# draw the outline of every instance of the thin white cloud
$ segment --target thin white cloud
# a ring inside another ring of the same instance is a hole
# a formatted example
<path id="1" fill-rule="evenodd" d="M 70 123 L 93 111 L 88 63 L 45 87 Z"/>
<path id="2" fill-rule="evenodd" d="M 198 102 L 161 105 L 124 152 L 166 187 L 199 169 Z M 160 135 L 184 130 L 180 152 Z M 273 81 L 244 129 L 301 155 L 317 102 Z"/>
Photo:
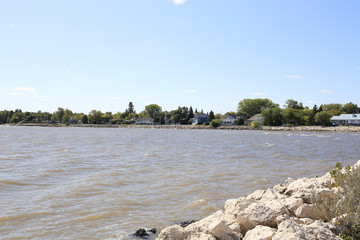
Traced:
<path id="1" fill-rule="evenodd" d="M 44 100 L 48 98 L 48 96 L 46 96 L 36 95 L 35 97 L 40 99 L 43 100 Z"/>
<path id="2" fill-rule="evenodd" d="M 358 67 L 356 68 L 360 70 L 360 66 Z"/>
<path id="3" fill-rule="evenodd" d="M 172 1 L 175 5 L 179 5 L 183 4 L 188 0 L 172 0 Z"/>
<path id="4" fill-rule="evenodd" d="M 138 98 L 146 98 L 148 96 L 144 95 L 139 95 Z"/>
<path id="5" fill-rule="evenodd" d="M 195 93 L 196 91 L 197 90 L 190 89 L 188 90 L 184 90 L 185 93 Z"/>
<path id="6" fill-rule="evenodd" d="M 318 102 L 319 101 L 310 100 L 308 101 L 307 102 L 307 103 L 312 104 L 317 104 Z"/>
<path id="7" fill-rule="evenodd" d="M 333 91 L 325 89 L 320 91 L 323 93 L 331 93 Z"/>
<path id="8" fill-rule="evenodd" d="M 256 93 L 252 93 L 251 95 L 257 96 L 261 96 L 268 95 L 266 93 L 258 92 Z"/>
<path id="9" fill-rule="evenodd" d="M 303 77 L 299 75 L 287 75 L 284 77 L 288 78 L 295 79 L 302 79 Z"/>
<path id="10" fill-rule="evenodd" d="M 64 69 L 64 72 L 71 72 L 71 70 L 69 69 Z"/>
<path id="11" fill-rule="evenodd" d="M 118 97 L 110 97 L 109 100 L 113 100 L 117 101 L 121 99 Z"/>
<path id="12" fill-rule="evenodd" d="M 12 92 L 11 94 L 15 96 L 28 96 L 28 94 L 23 92 Z"/>
<path id="13" fill-rule="evenodd" d="M 18 26 L 16 25 L 12 23 L 11 23 L 8 25 L 12 28 L 16 28 Z"/>
<path id="14" fill-rule="evenodd" d="M 35 88 L 27 87 L 16 87 L 15 90 L 17 91 L 29 93 L 35 93 L 36 91 L 36 89 Z"/>

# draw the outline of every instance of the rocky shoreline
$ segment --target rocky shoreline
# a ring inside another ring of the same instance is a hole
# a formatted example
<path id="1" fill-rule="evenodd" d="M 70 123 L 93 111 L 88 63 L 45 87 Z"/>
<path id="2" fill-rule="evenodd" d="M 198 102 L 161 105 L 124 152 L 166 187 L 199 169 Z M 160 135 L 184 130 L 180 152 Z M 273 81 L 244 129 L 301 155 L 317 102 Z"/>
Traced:
<path id="1" fill-rule="evenodd" d="M 321 177 L 293 179 L 289 178 L 282 184 L 275 185 L 272 189 L 262 190 L 258 190 L 247 196 L 234 199 L 227 200 L 223 210 L 220 210 L 209 216 L 184 227 L 178 224 L 169 227 L 162 230 L 156 240 L 236 240 L 240 239 L 247 240 L 270 240 L 293 239 L 303 239 L 314 240 L 318 239 L 335 240 L 343 239 L 337 235 L 342 231 L 347 229 L 336 224 L 336 220 L 333 222 L 323 222 L 318 219 L 312 200 L 317 197 L 333 197 L 338 189 L 333 187 L 334 181 L 330 174 L 330 172 Z M 360 160 L 352 167 L 356 168 L 360 167 Z"/>
<path id="2" fill-rule="evenodd" d="M 162 129 L 214 129 L 213 127 L 206 125 L 144 125 L 128 125 L 106 124 L 7 124 L 4 126 L 18 126 L 41 127 L 71 127 L 94 128 L 139 128 Z M 315 126 L 281 126 L 277 127 L 269 126 L 262 126 L 256 129 L 254 129 L 248 126 L 221 126 L 215 129 L 224 130 L 252 130 L 275 131 L 306 131 L 329 132 L 360 132 L 360 127 L 356 126 L 333 126 L 329 127 Z"/>

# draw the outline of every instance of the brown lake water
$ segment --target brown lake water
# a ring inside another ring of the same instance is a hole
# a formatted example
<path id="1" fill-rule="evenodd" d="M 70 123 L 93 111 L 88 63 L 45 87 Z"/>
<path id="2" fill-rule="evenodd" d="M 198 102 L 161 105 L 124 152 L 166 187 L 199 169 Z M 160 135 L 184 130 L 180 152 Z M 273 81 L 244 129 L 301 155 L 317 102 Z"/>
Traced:
<path id="1" fill-rule="evenodd" d="M 141 129 L 116 128 L 112 129 L 94 128 L 53 128 L 0 126 L 0 239 L 133 239 L 128 235 L 140 228 L 163 228 L 179 221 L 200 218 L 210 214 L 223 206 L 226 200 L 246 195 L 257 189 L 264 189 L 283 182 L 289 177 L 312 177 L 325 174 L 338 161 L 348 164 L 353 164 L 360 159 L 360 133 L 286 132 L 203 130 Z"/>

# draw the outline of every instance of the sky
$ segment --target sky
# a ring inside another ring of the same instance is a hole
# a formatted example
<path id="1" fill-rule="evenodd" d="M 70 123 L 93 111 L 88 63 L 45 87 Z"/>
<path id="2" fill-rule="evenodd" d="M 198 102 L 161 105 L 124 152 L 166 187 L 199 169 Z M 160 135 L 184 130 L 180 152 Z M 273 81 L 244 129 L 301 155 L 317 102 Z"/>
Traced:
<path id="1" fill-rule="evenodd" d="M 168 111 L 184 106 L 217 113 L 236 111 L 239 101 L 248 98 L 268 98 L 282 107 L 288 99 L 294 99 L 311 108 L 314 104 L 343 103 L 353 102 L 360 106 L 360 1 L 355 0 L 189 0 L 35 0 L 2 0 L 0 6 L 0 110 L 46 111 L 55 112 L 59 106 L 80 113 L 87 113 L 94 109 L 104 112 L 124 112 L 130 101 L 134 104 L 136 112 L 141 112 L 148 104 L 157 104 Z"/>

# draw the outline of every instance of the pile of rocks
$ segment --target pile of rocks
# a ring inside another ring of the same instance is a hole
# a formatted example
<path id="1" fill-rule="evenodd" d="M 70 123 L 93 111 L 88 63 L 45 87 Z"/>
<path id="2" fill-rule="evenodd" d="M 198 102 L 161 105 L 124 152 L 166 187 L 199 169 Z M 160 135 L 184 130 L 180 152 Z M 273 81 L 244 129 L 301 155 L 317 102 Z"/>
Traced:
<path id="1" fill-rule="evenodd" d="M 178 225 L 174 225 L 162 230 L 157 239 L 160 240 L 234 240 L 238 239 L 249 240 L 309 239 L 321 239 L 332 240 L 341 239 L 336 233 L 340 232 L 340 227 L 331 223 L 320 221 L 317 217 L 312 201 L 316 196 L 325 197 L 331 197 L 335 196 L 336 188 L 331 188 L 334 182 L 329 173 L 321 177 L 293 179 L 289 178 L 283 184 L 275 185 L 272 189 L 262 190 L 258 190 L 246 197 L 227 200 L 224 207 L 224 210 L 220 210 L 209 216 L 185 227 Z M 355 167 L 360 167 L 360 160 L 354 166 Z"/>

